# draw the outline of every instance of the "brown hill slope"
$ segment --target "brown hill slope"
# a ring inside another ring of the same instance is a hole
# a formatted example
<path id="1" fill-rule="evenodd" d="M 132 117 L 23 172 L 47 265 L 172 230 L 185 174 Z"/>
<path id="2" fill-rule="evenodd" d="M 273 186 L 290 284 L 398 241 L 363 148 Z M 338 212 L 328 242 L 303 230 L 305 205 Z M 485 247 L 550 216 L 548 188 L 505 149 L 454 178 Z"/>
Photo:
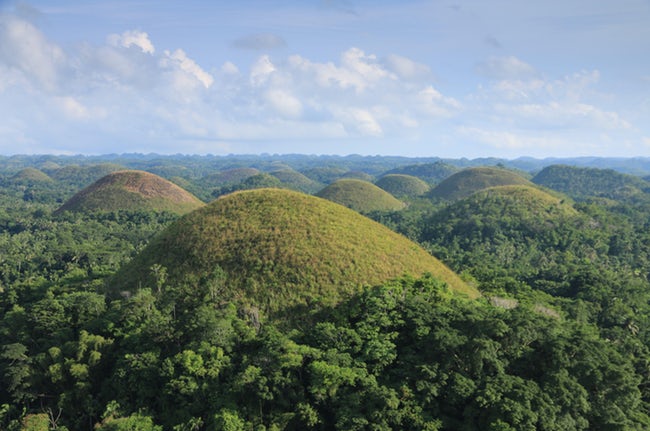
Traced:
<path id="1" fill-rule="evenodd" d="M 166 211 L 178 214 L 184 214 L 205 205 L 202 201 L 183 189 L 167 180 L 148 172 L 131 170 L 125 170 L 112 173 L 101 178 L 91 185 L 76 194 L 56 211 L 80 211 L 85 212 L 127 210 L 143 210 Z"/>
<path id="2" fill-rule="evenodd" d="M 166 268 L 167 284 L 186 284 L 195 285 L 189 290 L 198 292 L 210 285 L 224 301 L 237 301 L 274 313 L 291 306 L 317 303 L 332 304 L 365 285 L 373 285 L 408 273 L 418 277 L 427 271 L 446 282 L 454 290 L 475 298 L 479 293 L 466 284 L 453 272 L 415 243 L 379 224 L 343 206 L 307 194 L 281 189 L 256 189 L 223 196 L 208 205 L 181 218 L 158 236 L 129 264 L 122 268 L 111 285 L 114 293 L 132 292 L 139 287 L 156 288 L 157 284 L 151 268 Z"/>

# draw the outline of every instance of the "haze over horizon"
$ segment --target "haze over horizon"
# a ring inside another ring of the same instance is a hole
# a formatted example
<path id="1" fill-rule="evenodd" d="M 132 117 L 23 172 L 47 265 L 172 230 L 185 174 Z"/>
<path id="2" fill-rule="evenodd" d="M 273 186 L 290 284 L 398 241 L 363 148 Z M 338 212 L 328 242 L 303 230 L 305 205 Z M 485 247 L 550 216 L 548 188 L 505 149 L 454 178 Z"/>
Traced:
<path id="1" fill-rule="evenodd" d="M 444 157 L 563 157 L 586 156 L 621 157 L 650 156 L 650 0 L 596 1 L 574 0 L 524 4 L 513 0 L 482 1 L 395 0 L 326 0 L 307 2 L 245 0 L 236 2 L 126 0 L 86 1 L 60 0 L 0 1 L 0 154 L 95 154 L 122 153 L 245 154 L 274 153 L 390 155 Z"/>

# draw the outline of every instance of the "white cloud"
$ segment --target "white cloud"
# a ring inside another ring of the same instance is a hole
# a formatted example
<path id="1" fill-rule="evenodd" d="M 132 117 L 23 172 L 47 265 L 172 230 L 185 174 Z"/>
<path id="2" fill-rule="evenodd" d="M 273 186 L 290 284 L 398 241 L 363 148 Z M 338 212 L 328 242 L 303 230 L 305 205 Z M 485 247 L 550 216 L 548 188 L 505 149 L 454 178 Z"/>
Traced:
<path id="1" fill-rule="evenodd" d="M 266 83 L 272 73 L 276 71 L 275 67 L 268 56 L 264 55 L 258 59 L 251 69 L 250 76 L 250 81 L 253 86 L 256 87 L 260 86 Z"/>
<path id="2" fill-rule="evenodd" d="M 155 51 L 154 46 L 150 40 L 148 34 L 144 32 L 133 30 L 126 31 L 120 35 L 116 34 L 112 34 L 108 36 L 107 40 L 109 44 L 115 47 L 122 47 L 127 48 L 134 46 L 141 49 L 142 52 L 154 55 Z"/>
<path id="3" fill-rule="evenodd" d="M 573 149 L 587 152 L 615 142 L 636 142 L 638 147 L 649 144 L 647 129 L 639 133 L 639 126 L 609 104 L 609 98 L 598 93 L 601 77 L 599 70 L 573 72 L 552 79 L 515 57 L 490 58 L 482 67 L 490 79 L 479 89 L 450 94 L 443 81 L 432 85 L 433 72 L 426 65 L 397 54 L 379 56 L 355 47 L 342 51 L 339 58 L 329 61 L 294 55 L 287 57 L 262 55 L 249 64 L 220 60 L 214 67 L 192 59 L 182 48 L 156 49 L 146 32 L 132 30 L 108 37 L 103 45 L 75 44 L 65 50 L 49 40 L 33 25 L 14 17 L 0 16 L 0 152 L 15 152 L 15 143 L 22 142 L 31 149 L 56 148 L 63 152 L 88 152 L 87 141 L 97 145 L 94 152 L 137 151 L 203 151 L 211 145 L 218 149 L 264 151 L 263 143 L 282 145 L 289 141 L 337 143 L 338 152 L 356 151 L 342 145 L 352 142 L 380 143 L 395 142 L 400 153 L 405 141 L 429 146 L 418 153 L 439 151 L 441 141 L 450 153 L 456 142 L 476 142 L 493 154 L 519 155 L 533 148 L 556 153 Z M 280 151 L 287 146 L 268 149 Z M 179 143 L 196 147 L 178 147 Z"/>
<path id="4" fill-rule="evenodd" d="M 240 73 L 239 69 L 236 65 L 229 61 L 227 61 L 222 65 L 221 70 L 224 74 L 231 75 L 236 75 Z"/>
<path id="5" fill-rule="evenodd" d="M 205 88 L 209 88 L 214 83 L 214 78 L 210 74 L 206 72 L 195 62 L 191 59 L 187 57 L 186 53 L 182 49 L 178 49 L 172 52 L 165 51 L 166 58 L 162 59 L 162 64 L 167 67 L 175 65 L 188 75 L 197 79 Z"/>
<path id="6" fill-rule="evenodd" d="M 373 114 L 369 110 L 353 107 L 348 108 L 342 108 L 337 111 L 333 112 L 336 118 L 340 120 L 345 125 L 346 129 L 350 130 L 363 136 L 381 137 L 384 132 L 381 126 Z"/>
<path id="7" fill-rule="evenodd" d="M 30 23 L 8 15 L 0 15 L 0 64 L 7 68 L 19 71 L 25 79 L 38 85 L 48 91 L 55 91 L 59 83 L 59 70 L 65 65 L 66 59 L 64 52 L 59 46 L 48 41 L 41 32 Z"/>
<path id="8" fill-rule="evenodd" d="M 285 117 L 292 118 L 300 117 L 302 110 L 302 103 L 297 98 L 285 91 L 278 89 L 274 89 L 265 93 L 265 100 L 273 107 L 276 112 Z"/>
<path id="9" fill-rule="evenodd" d="M 430 68 L 424 64 L 418 63 L 408 58 L 399 55 L 391 54 L 386 59 L 386 65 L 388 69 L 400 77 L 408 79 L 427 78 L 431 73 Z"/>
<path id="10" fill-rule="evenodd" d="M 418 106 L 426 113 L 435 117 L 447 117 L 452 115 L 457 110 L 461 108 L 461 104 L 453 98 L 444 96 L 432 86 L 428 86 L 417 93 L 417 98 Z"/>
<path id="11" fill-rule="evenodd" d="M 397 81 L 397 76 L 377 62 L 376 55 L 367 55 L 361 50 L 357 48 L 350 48 L 341 55 L 341 65 L 338 66 L 330 62 L 326 63 L 315 63 L 298 55 L 290 56 L 289 61 L 290 67 L 296 71 L 315 81 L 319 86 L 327 88 L 337 86 L 344 89 L 353 88 L 358 95 L 387 81 Z"/>

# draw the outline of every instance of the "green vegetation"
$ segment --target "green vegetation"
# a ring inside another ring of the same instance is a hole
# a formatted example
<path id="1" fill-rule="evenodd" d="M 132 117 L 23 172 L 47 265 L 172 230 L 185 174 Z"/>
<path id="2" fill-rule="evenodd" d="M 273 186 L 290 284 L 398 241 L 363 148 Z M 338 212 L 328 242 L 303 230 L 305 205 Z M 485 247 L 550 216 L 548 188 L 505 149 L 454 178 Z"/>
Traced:
<path id="1" fill-rule="evenodd" d="M 401 174 L 388 174 L 377 180 L 376 185 L 394 196 L 410 198 L 423 195 L 430 190 L 430 186 L 422 180 L 413 176 Z"/>
<path id="2" fill-rule="evenodd" d="M 104 177 L 78 193 L 61 206 L 57 212 L 72 211 L 84 212 L 128 210 L 145 210 L 166 211 L 178 214 L 186 213 L 204 205 L 199 199 L 169 181 L 150 173 L 142 171 L 118 171 Z"/>
<path id="3" fill-rule="evenodd" d="M 650 429 L 650 205 L 643 180 L 602 170 L 577 170 L 579 180 L 572 182 L 574 168 L 561 168 L 557 177 L 571 197 L 526 183 L 493 186 L 481 176 L 467 181 L 472 192 L 452 200 L 410 196 L 406 209 L 367 212 L 386 227 L 332 202 L 289 190 L 263 189 L 233 193 L 183 216 L 146 207 L 108 211 L 55 211 L 97 173 L 121 166 L 160 173 L 209 197 L 218 186 L 200 182 L 215 172 L 248 167 L 272 173 L 280 169 L 324 174 L 362 172 L 378 179 L 402 165 L 435 164 L 435 160 L 351 156 L 234 156 L 224 157 L 125 155 L 101 157 L 26 156 L 0 157 L 0 429 L 10 431 L 41 430 L 144 430 L 148 431 L 260 430 L 643 430 Z M 268 173 L 248 181 L 248 188 L 269 182 L 287 186 Z M 543 167 L 542 161 L 527 159 L 510 163 L 536 172 Z M 482 161 L 448 161 L 452 166 L 475 166 Z M 645 161 L 635 159 L 630 165 L 641 171 Z"/>
<path id="4" fill-rule="evenodd" d="M 618 200 L 641 199 L 648 200 L 644 193 L 650 192 L 650 184 L 639 177 L 620 173 L 610 169 L 581 168 L 563 165 L 555 165 L 544 168 L 531 180 L 536 184 L 564 193 L 576 199 L 585 199 L 591 197 L 600 197 Z"/>
<path id="5" fill-rule="evenodd" d="M 389 193 L 373 184 L 366 181 L 351 179 L 341 179 L 328 186 L 316 194 L 320 197 L 350 208 L 358 212 L 365 213 L 373 211 L 388 211 L 401 209 L 406 205 L 397 199 Z"/>
<path id="6" fill-rule="evenodd" d="M 29 167 L 23 169 L 10 178 L 13 182 L 30 185 L 29 184 L 46 182 L 48 183 L 54 181 L 48 175 L 41 171 L 35 168 Z"/>
<path id="7" fill-rule="evenodd" d="M 531 185 L 530 181 L 517 173 L 506 169 L 491 167 L 479 167 L 475 168 L 468 168 L 452 175 L 436 186 L 430 193 L 431 197 L 447 200 L 453 200 L 462 198 L 470 195 L 476 192 L 490 187 L 508 185 Z"/>
<path id="8" fill-rule="evenodd" d="M 459 168 L 444 162 L 439 161 L 432 163 L 424 163 L 412 165 L 408 165 L 393 169 L 386 172 L 388 174 L 398 174 L 414 176 L 430 184 L 436 184 L 449 177 L 455 173 L 458 172 Z"/>
<path id="9" fill-rule="evenodd" d="M 311 194 L 323 188 L 323 184 L 317 182 L 312 180 L 303 174 L 291 169 L 286 169 L 284 170 L 274 171 L 269 174 L 280 180 L 280 181 L 285 188 Z"/>
<path id="10" fill-rule="evenodd" d="M 367 285 L 375 284 L 405 274 L 420 275 L 426 272 L 434 274 L 449 284 L 452 289 L 474 297 L 478 294 L 443 265 L 417 245 L 384 227 L 348 209 L 325 200 L 292 191 L 273 189 L 260 189 L 227 195 L 181 219 L 152 241 L 149 246 L 117 275 L 113 285 L 116 292 L 135 292 L 139 286 L 164 289 L 164 284 L 150 268 L 160 268 L 169 282 L 197 284 L 192 290 L 210 284 L 220 298 L 253 306 L 264 311 L 283 313 L 286 307 L 314 303 L 331 304 Z"/>

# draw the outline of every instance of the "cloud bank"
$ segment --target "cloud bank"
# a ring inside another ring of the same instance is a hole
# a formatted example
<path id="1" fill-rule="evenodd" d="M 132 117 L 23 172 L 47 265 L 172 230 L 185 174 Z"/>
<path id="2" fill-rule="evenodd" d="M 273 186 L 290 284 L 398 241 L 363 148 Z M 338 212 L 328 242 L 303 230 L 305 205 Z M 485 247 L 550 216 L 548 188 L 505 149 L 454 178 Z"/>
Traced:
<path id="1" fill-rule="evenodd" d="M 316 61 L 298 53 L 281 57 L 260 54 L 251 64 L 237 64 L 225 58 L 219 67 L 207 68 L 188 56 L 181 47 L 157 47 L 145 31 L 135 29 L 107 36 L 104 45 L 81 44 L 66 49 L 49 40 L 34 24 L 9 14 L 0 16 L 0 153 L 82 153 L 137 152 L 186 153 L 271 152 L 340 153 L 359 152 L 351 145 L 362 142 L 368 153 L 455 156 L 454 147 L 467 146 L 480 154 L 511 155 L 567 151 L 568 144 L 575 153 L 595 151 L 606 142 L 618 139 L 630 144 L 642 133 L 620 113 L 600 105 L 605 99 L 596 91 L 600 80 L 599 71 L 582 71 L 550 79 L 524 61 L 513 56 L 491 57 L 478 64 L 476 86 L 461 94 L 450 94 L 437 84 L 430 66 L 395 52 L 381 56 L 352 46 L 333 61 Z M 260 34 L 241 38 L 232 44 L 247 50 L 267 50 L 287 46 L 279 36 Z M 648 137 L 637 139 L 647 145 Z"/>

